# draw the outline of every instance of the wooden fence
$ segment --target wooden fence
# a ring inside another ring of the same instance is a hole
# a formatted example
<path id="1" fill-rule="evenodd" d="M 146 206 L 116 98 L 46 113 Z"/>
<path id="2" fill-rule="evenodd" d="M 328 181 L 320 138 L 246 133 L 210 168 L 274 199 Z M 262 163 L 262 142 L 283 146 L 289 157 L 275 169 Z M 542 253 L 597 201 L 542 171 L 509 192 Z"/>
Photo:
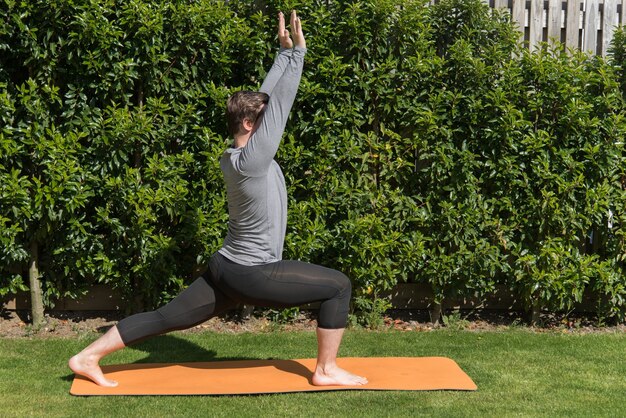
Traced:
<path id="1" fill-rule="evenodd" d="M 605 56 L 610 45 L 615 28 L 620 25 L 626 25 L 626 0 L 482 0 L 493 8 L 505 8 L 509 10 L 512 20 L 517 23 L 529 48 L 533 49 L 541 42 L 551 42 L 558 41 L 564 43 L 569 47 L 576 48 Z"/>

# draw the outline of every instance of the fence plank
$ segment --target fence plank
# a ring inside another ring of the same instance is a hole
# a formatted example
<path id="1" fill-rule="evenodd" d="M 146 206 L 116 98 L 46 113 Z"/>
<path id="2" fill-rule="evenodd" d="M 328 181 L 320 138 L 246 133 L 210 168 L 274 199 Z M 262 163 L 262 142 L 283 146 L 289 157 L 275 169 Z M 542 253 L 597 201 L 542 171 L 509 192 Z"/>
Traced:
<path id="1" fill-rule="evenodd" d="M 529 47 L 532 51 L 542 41 L 543 33 L 543 0 L 531 0 L 530 6 L 529 19 Z"/>
<path id="2" fill-rule="evenodd" d="M 512 5 L 512 20 L 517 23 L 519 31 L 521 32 L 522 36 L 524 36 L 525 32 L 526 21 L 525 16 L 526 4 L 526 0 L 513 0 Z"/>
<path id="3" fill-rule="evenodd" d="M 585 11 L 584 26 L 583 30 L 584 34 L 583 51 L 589 51 L 593 53 L 597 53 L 597 35 L 598 21 L 600 18 L 598 0 L 585 0 Z"/>
<path id="4" fill-rule="evenodd" d="M 617 1 L 604 0 L 604 3 L 602 33 L 602 49 L 601 53 L 605 57 L 610 46 L 611 41 L 613 37 L 613 33 L 618 22 L 617 7 Z"/>
<path id="5" fill-rule="evenodd" d="M 623 0 L 622 2 L 621 15 L 621 25 L 626 26 L 626 0 Z"/>
<path id="6" fill-rule="evenodd" d="M 561 38 L 561 18 L 562 0 L 549 0 L 548 13 L 548 39 L 551 43 L 553 41 L 560 42 Z"/>
<path id="7" fill-rule="evenodd" d="M 508 0 L 495 0 L 494 8 L 508 8 Z"/>
<path id="8" fill-rule="evenodd" d="M 581 4 L 580 0 L 568 0 L 567 4 L 566 35 L 566 46 L 573 48 L 579 48 L 580 26 L 580 12 Z"/>

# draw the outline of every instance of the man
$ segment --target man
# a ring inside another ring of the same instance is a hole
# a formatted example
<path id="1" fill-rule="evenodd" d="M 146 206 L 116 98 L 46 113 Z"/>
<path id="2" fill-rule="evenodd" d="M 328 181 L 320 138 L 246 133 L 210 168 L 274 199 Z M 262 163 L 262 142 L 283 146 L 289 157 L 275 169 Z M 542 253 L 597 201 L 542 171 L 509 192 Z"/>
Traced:
<path id="1" fill-rule="evenodd" d="M 291 16 L 292 40 L 281 12 L 278 17 L 279 52 L 259 92 L 244 91 L 235 93 L 228 101 L 227 114 L 229 131 L 233 138 L 233 147 L 226 150 L 220 161 L 225 180 L 229 204 L 229 224 L 227 236 L 221 249 L 211 257 L 207 278 L 200 277 L 167 305 L 152 312 L 141 313 L 124 319 L 93 343 L 69 360 L 69 366 L 75 373 L 86 377 L 103 386 L 116 386 L 117 382 L 106 379 L 99 366 L 100 359 L 110 353 L 149 337 L 173 330 L 192 327 L 241 302 L 258 306 L 284 308 L 320 301 L 317 333 L 318 343 L 317 365 L 311 380 L 314 385 L 364 385 L 368 380 L 339 368 L 336 359 L 347 321 L 351 288 L 349 278 L 337 271 L 305 262 L 282 260 L 287 214 L 287 199 L 285 181 L 279 166 L 274 160 L 300 81 L 306 49 L 306 44 L 299 17 L 293 10 Z"/>

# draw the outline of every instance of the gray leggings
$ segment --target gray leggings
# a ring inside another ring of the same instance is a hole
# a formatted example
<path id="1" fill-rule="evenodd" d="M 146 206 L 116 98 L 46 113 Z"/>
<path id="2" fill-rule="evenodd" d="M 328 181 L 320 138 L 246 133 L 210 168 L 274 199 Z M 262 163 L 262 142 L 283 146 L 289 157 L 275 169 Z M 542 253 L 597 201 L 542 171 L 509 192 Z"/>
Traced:
<path id="1" fill-rule="evenodd" d="M 217 252 L 212 256 L 206 278 L 199 278 L 180 294 L 166 305 L 154 311 L 136 314 L 122 320 L 116 325 L 125 345 L 130 345 L 149 337 L 171 331 L 189 328 L 234 307 L 239 303 L 272 308 L 287 308 L 320 301 L 318 324 L 319 328 L 332 329 L 344 328 L 347 322 L 351 292 L 351 283 L 344 274 L 335 270 L 303 262 L 285 260 L 258 266 L 244 266 L 233 262 Z"/>

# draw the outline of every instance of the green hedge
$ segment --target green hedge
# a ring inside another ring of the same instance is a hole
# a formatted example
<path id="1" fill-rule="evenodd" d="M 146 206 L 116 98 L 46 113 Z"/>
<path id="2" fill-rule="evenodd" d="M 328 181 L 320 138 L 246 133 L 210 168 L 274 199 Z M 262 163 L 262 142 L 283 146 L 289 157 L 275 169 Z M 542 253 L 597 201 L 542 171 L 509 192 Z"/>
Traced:
<path id="1" fill-rule="evenodd" d="M 277 158 L 286 174 L 291 201 L 285 256 L 339 268 L 352 278 L 355 290 L 354 305 L 366 322 L 390 306 L 382 295 L 400 281 L 428 283 L 439 305 L 452 296 L 488 297 L 500 285 L 515 291 L 529 310 L 569 310 L 586 295 L 593 298 L 602 316 L 622 319 L 626 312 L 624 266 L 626 213 L 624 143 L 626 133 L 623 60 L 626 53 L 623 30 L 618 31 L 608 60 L 547 45 L 532 54 L 524 48 L 506 14 L 491 10 L 479 0 L 441 0 L 436 6 L 413 0 L 297 1 L 55 0 L 22 2 L 0 0 L 0 228 L 0 295 L 27 289 L 28 262 L 37 261 L 48 305 L 61 296 L 78 296 L 95 283 L 108 283 L 122 292 L 132 312 L 162 304 L 202 271 L 210 255 L 219 248 L 226 229 L 226 203 L 218 160 L 228 140 L 224 120 L 225 99 L 236 89 L 257 89 L 276 52 L 275 12 L 296 7 L 303 17 L 309 51 L 299 95 Z"/>

